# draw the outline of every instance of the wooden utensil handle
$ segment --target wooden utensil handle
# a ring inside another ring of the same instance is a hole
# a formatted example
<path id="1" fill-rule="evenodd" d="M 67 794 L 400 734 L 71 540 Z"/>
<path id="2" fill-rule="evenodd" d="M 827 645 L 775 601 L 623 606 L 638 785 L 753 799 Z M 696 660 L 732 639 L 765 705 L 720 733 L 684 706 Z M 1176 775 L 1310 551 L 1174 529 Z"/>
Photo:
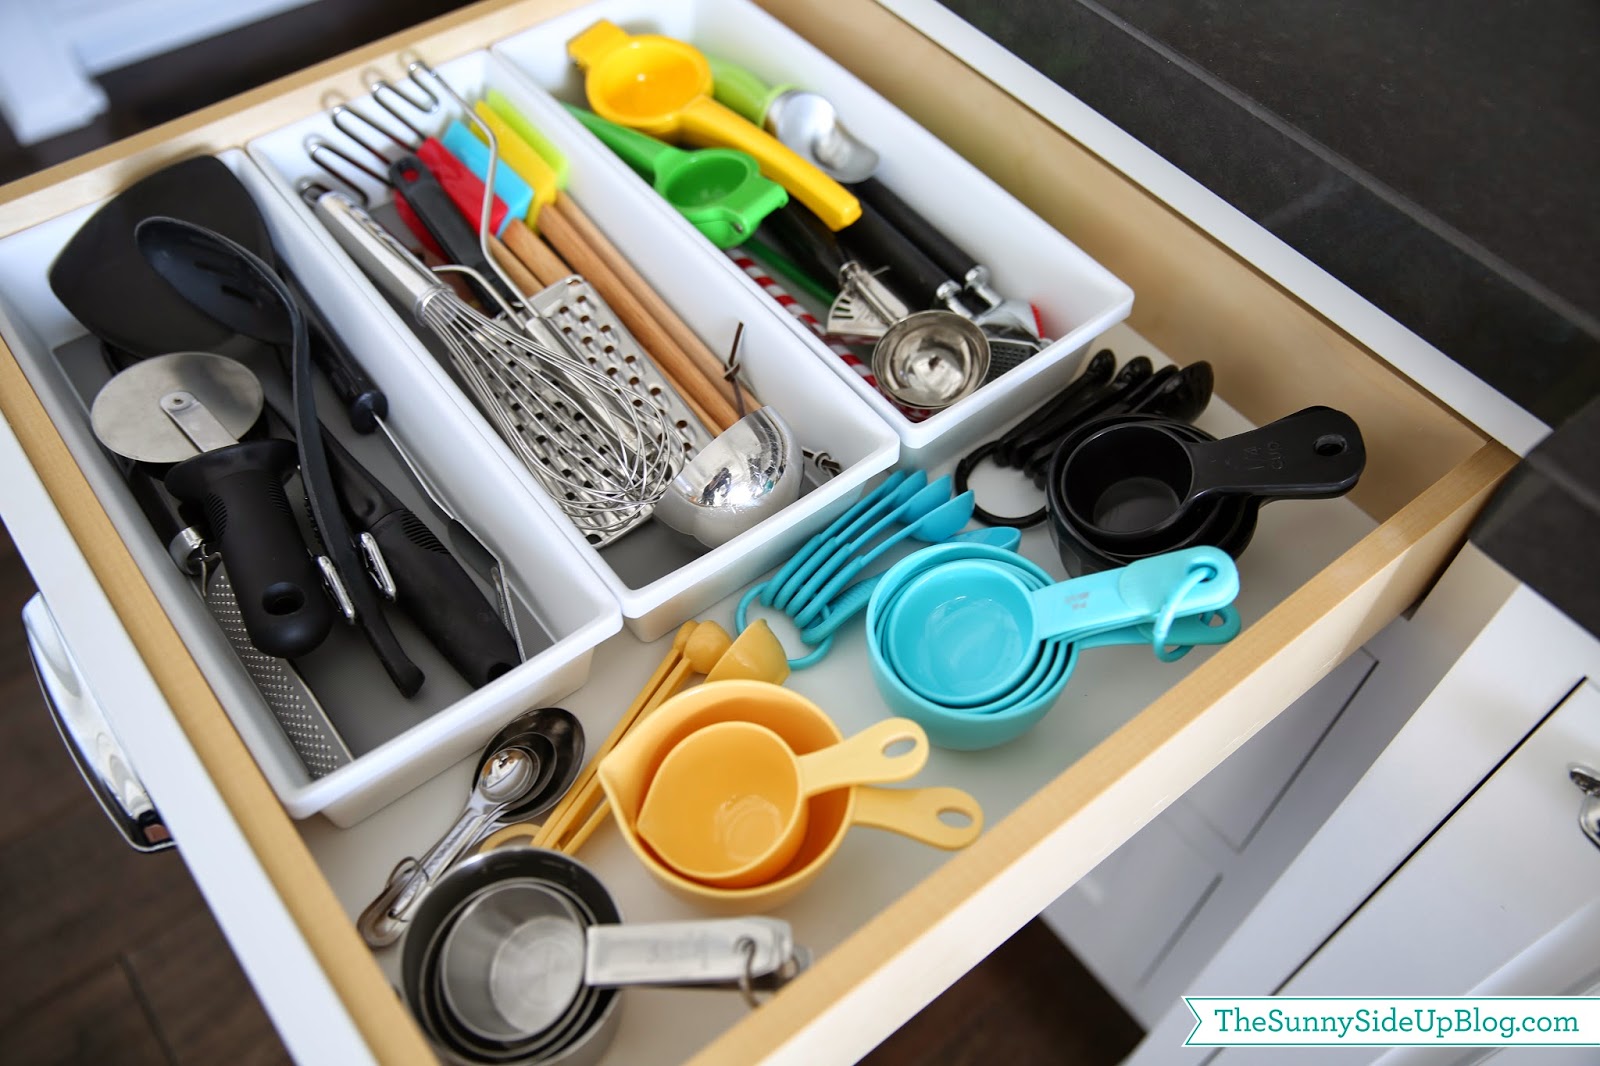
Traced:
<path id="1" fill-rule="evenodd" d="M 506 226 L 503 238 L 506 244 L 532 275 L 538 279 L 541 288 L 555 283 L 573 272 L 561 258 L 525 224 L 519 220 L 513 220 Z"/>
<path id="2" fill-rule="evenodd" d="M 490 237 L 489 248 L 495 263 L 505 272 L 522 295 L 530 295 L 541 290 L 545 285 L 541 278 L 528 268 L 524 261 L 497 238 Z"/>
<path id="3" fill-rule="evenodd" d="M 602 288 L 602 293 L 624 321 L 654 355 L 656 345 L 664 341 L 671 350 L 671 374 L 694 392 L 701 405 L 719 421 L 718 432 L 736 420 L 733 385 L 724 379 L 725 366 L 655 292 L 572 200 L 564 194 L 558 197 L 553 210 L 544 213 L 546 234 L 570 261 L 585 252 L 619 294 L 620 303 Z M 744 389 L 746 411 L 759 407 L 759 402 Z M 705 394 L 715 394 L 715 403 L 700 398 Z M 596 288 L 602 287 L 599 277 L 589 277 Z M 645 333 L 629 317 L 639 318 Z M 656 338 L 655 345 L 645 339 L 647 335 Z M 693 384 L 684 378 L 699 378 Z"/>

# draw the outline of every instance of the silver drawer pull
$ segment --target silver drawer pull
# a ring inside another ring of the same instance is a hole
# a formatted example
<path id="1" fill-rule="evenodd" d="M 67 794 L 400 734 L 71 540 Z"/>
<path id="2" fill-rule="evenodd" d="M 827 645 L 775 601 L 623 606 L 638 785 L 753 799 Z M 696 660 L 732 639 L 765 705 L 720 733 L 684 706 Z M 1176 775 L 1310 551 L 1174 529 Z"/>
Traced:
<path id="1" fill-rule="evenodd" d="M 87 687 L 42 597 L 36 594 L 23 607 L 22 620 L 35 672 L 48 710 L 75 764 L 94 797 L 126 842 L 135 850 L 146 853 L 164 850 L 175 844 L 94 697 Z"/>
<path id="2" fill-rule="evenodd" d="M 1600 773 L 1587 766 L 1579 764 L 1571 764 L 1568 769 L 1569 779 L 1584 795 L 1578 814 L 1578 825 L 1589 841 L 1600 848 Z"/>

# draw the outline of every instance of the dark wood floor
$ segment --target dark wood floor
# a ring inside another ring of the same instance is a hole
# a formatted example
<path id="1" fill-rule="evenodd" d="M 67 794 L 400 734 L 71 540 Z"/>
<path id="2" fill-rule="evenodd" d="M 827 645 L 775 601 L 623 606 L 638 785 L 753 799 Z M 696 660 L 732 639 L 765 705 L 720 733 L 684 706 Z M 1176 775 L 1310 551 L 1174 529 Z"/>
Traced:
<path id="1" fill-rule="evenodd" d="M 0 1060 L 9 1064 L 155 1064 L 264 1066 L 289 1060 L 176 850 L 140 856 L 123 844 L 81 781 L 43 705 L 27 654 L 18 612 L 34 588 L 10 541 L 0 536 L 0 807 L 9 813 L 0 824 Z"/>
<path id="2" fill-rule="evenodd" d="M 140 1066 L 154 1064 L 255 1066 L 289 1060 L 177 852 L 138 856 L 122 844 L 80 781 L 41 703 L 17 615 L 33 587 L 9 540 L 0 535 L 0 808 L 8 812 L 0 833 L 0 1063 L 34 1066 Z M 988 1066 L 1108 1066 L 1123 1059 L 1142 1035 L 1135 1023 L 1045 927 L 1034 921 L 869 1056 L 869 1066 Z M 113 109 L 91 128 L 26 149 L 14 144 L 0 122 L 0 182 L 8 181 L 452 8 L 462 0 L 322 0 L 281 17 L 103 78 Z"/>

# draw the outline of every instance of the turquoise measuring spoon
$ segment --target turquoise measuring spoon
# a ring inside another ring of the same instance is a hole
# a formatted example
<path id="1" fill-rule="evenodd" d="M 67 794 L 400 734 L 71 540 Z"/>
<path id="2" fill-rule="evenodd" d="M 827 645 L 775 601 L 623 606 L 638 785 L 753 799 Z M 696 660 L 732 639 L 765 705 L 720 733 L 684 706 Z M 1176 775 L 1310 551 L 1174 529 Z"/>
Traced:
<path id="1" fill-rule="evenodd" d="M 739 244 L 771 213 L 789 201 L 785 187 L 761 175 L 757 161 L 747 153 L 729 148 L 710 148 L 688 151 L 673 147 L 643 133 L 615 124 L 585 109 L 566 105 L 569 112 L 632 168 L 651 181 L 653 188 L 717 247 L 725 249 Z"/>
<path id="2" fill-rule="evenodd" d="M 792 612 L 796 624 L 803 628 L 816 620 L 827 604 L 876 560 L 901 541 L 911 537 L 933 545 L 943 542 L 961 530 L 971 519 L 974 508 L 974 493 L 968 491 L 941 504 L 933 510 L 910 522 L 868 551 L 849 559 L 798 612 Z"/>
<path id="3" fill-rule="evenodd" d="M 900 590 L 884 621 L 887 651 L 902 682 L 928 699 L 949 706 L 974 706 L 1001 698 L 1029 674 L 1045 641 L 1077 642 L 1108 630 L 1156 622 L 1155 639 L 1167 643 L 1167 629 L 1176 617 L 1212 612 L 1230 604 L 1238 593 L 1238 574 L 1231 558 L 1216 548 L 1199 547 L 1141 560 L 1122 568 L 1063 582 L 1033 591 L 1012 568 L 980 560 L 954 562 L 917 575 Z"/>
<path id="4" fill-rule="evenodd" d="M 807 644 L 817 644 L 834 633 L 844 624 L 865 609 L 874 590 L 889 571 L 885 571 L 860 580 L 850 586 L 835 600 L 826 604 L 817 619 L 801 631 L 801 637 Z M 958 533 L 946 539 L 942 543 L 977 543 L 1014 552 L 1020 544 L 1021 531 L 1012 527 L 981 527 L 976 529 Z"/>
<path id="5" fill-rule="evenodd" d="M 894 471 L 876 488 L 866 493 L 826 528 L 813 536 L 795 553 L 790 557 L 766 583 L 761 595 L 761 602 L 767 606 L 784 606 L 778 602 L 779 591 L 789 578 L 800 570 L 811 557 L 825 542 L 893 492 L 908 475 L 906 471 Z"/>
<path id="6" fill-rule="evenodd" d="M 786 579 L 774 595 L 772 605 L 785 610 L 812 575 L 828 564 L 833 554 L 849 541 L 857 531 L 878 518 L 886 511 L 893 511 L 928 485 L 925 471 L 918 470 L 913 472 L 890 491 L 881 493 L 871 506 L 861 510 L 851 522 L 835 533 Z"/>
<path id="7" fill-rule="evenodd" d="M 824 584 L 846 563 L 897 522 L 914 522 L 950 499 L 952 477 L 945 475 L 923 487 L 853 537 L 847 532 L 836 538 L 836 546 L 824 561 L 788 600 L 788 611 L 793 615 L 797 604 L 811 604 Z"/>

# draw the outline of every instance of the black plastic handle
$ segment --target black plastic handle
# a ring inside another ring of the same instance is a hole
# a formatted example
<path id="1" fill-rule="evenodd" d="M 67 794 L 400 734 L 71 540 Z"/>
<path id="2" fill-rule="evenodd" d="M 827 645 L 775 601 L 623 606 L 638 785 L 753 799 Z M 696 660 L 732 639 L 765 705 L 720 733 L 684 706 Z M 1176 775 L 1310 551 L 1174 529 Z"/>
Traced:
<path id="1" fill-rule="evenodd" d="M 1327 498 L 1343 495 L 1355 486 L 1365 467 L 1364 443 L 1357 423 L 1342 411 L 1320 406 L 1304 409 L 1256 429 L 1213 442 L 1184 442 L 1192 470 L 1189 497 L 1248 494 L 1268 499 Z"/>
<path id="2" fill-rule="evenodd" d="M 868 203 L 863 203 L 861 218 L 837 233 L 840 244 L 854 258 L 870 269 L 887 268 L 887 274 L 883 279 L 893 290 L 905 297 L 917 308 L 922 309 L 943 305 L 942 295 L 948 285 L 952 292 L 959 289 L 959 283 L 955 281 Z"/>
<path id="3" fill-rule="evenodd" d="M 312 361 L 326 376 L 336 395 L 344 406 L 352 429 L 365 436 L 377 429 L 377 420 L 388 416 L 387 396 L 371 379 L 353 354 L 326 321 L 316 303 L 298 280 L 285 269 L 280 268 L 280 275 L 288 286 L 307 321 L 310 337 Z"/>
<path id="4" fill-rule="evenodd" d="M 180 500 L 203 508 L 212 540 L 216 543 L 235 590 L 245 629 L 253 645 L 266 655 L 290 658 L 307 654 L 319 646 L 331 630 L 335 612 L 304 543 L 282 484 L 296 464 L 298 453 L 292 441 L 275 439 L 235 444 L 190 458 L 169 470 L 164 484 Z"/>
<path id="5" fill-rule="evenodd" d="M 802 205 L 792 200 L 764 219 L 761 229 L 771 240 L 789 253 L 797 262 L 810 265 L 812 271 L 828 278 L 836 285 L 846 260 L 833 232 L 826 229 L 825 224 Z"/>
<path id="6" fill-rule="evenodd" d="M 515 641 L 491 603 L 460 564 L 421 519 L 370 474 L 331 434 L 323 433 L 331 468 L 353 526 L 371 534 L 378 544 L 396 587 L 398 604 L 461 675 L 476 689 L 520 663 Z"/>
<path id="7" fill-rule="evenodd" d="M 510 291 L 489 263 L 480 245 L 477 232 L 462 216 L 447 192 L 419 157 L 406 154 L 389 165 L 389 179 L 397 194 L 405 200 L 448 259 L 477 272 L 503 300 L 517 301 L 518 295 Z M 475 280 L 471 280 L 472 286 L 490 307 L 497 306 L 492 296 Z"/>
<path id="8" fill-rule="evenodd" d="M 471 686 L 479 688 L 515 667 L 520 661 L 515 641 L 483 593 L 429 528 L 411 510 L 403 508 L 385 515 L 368 530 L 377 541 L 396 584 L 398 604 Z"/>
<path id="9" fill-rule="evenodd" d="M 869 178 L 848 187 L 863 201 L 870 206 L 895 229 L 908 238 L 947 276 L 964 283 L 971 272 L 979 266 L 975 258 L 957 245 L 877 178 Z"/>

